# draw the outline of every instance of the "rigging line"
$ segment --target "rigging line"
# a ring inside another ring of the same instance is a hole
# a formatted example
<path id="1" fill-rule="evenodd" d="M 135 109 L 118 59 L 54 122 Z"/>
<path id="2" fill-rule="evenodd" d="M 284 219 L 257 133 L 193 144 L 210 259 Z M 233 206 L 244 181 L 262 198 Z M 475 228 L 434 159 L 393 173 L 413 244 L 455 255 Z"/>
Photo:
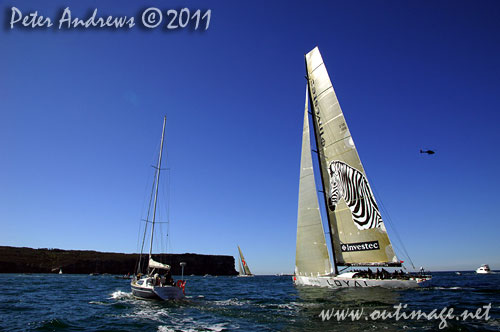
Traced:
<path id="1" fill-rule="evenodd" d="M 168 217 L 169 213 L 169 209 L 168 209 L 170 198 L 168 195 L 167 190 L 170 179 L 170 167 L 165 167 L 166 172 L 164 172 L 164 180 L 161 184 L 162 188 L 161 187 L 163 198 L 161 204 L 162 208 L 160 212 L 161 212 L 164 219 L 166 217 L 167 221 L 162 223 L 162 224 L 167 223 L 167 228 L 166 239 L 164 236 L 164 228 L 161 224 L 160 234 L 161 250 L 166 250 L 163 252 L 168 253 L 168 227 L 169 219 Z M 169 155 L 167 145 L 168 147 L 168 140 L 165 140 L 164 147 L 164 152 L 165 166 L 168 162 L 168 157 Z"/>
<path id="2" fill-rule="evenodd" d="M 149 182 L 150 184 L 150 179 L 149 175 L 150 173 L 148 169 L 147 176 L 147 181 L 145 182 L 145 186 L 143 192 L 143 196 L 142 194 L 143 200 L 141 206 L 141 214 L 139 215 L 143 216 L 145 212 L 144 212 L 146 204 L 146 199 L 148 190 Z M 139 230 L 137 234 L 137 245 L 136 247 L 139 253 L 140 245 L 140 236 L 142 233 L 142 224 L 140 221 L 139 225 Z M 140 220 L 145 220 L 141 218 Z"/>
<path id="3" fill-rule="evenodd" d="M 387 215 L 389 223 L 395 234 L 397 238 L 400 243 L 404 253 L 410 262 L 413 268 L 415 269 L 415 266 L 408 252 L 407 251 L 403 241 L 402 240 L 396 228 L 388 211 L 385 207 L 382 201 L 380 199 L 380 203 L 383 209 L 385 214 Z"/>
<path id="4" fill-rule="evenodd" d="M 398 241 L 404 254 L 408 259 L 413 267 L 415 270 L 415 266 L 400 236 L 398 231 L 393 222 L 388 210 L 385 206 L 382 199 L 381 195 L 379 194 L 375 188 L 377 186 L 373 185 L 372 190 L 377 198 L 377 200 L 387 218 L 386 218 Z M 372 180 L 365 172 L 365 174 L 368 179 L 370 183 L 375 184 Z"/>
<path id="5" fill-rule="evenodd" d="M 149 203 L 147 207 L 146 206 L 146 201 L 148 189 L 150 181 L 153 181 L 153 187 L 154 185 L 154 181 L 156 173 L 157 172 L 154 172 L 152 178 L 151 175 L 152 173 L 148 170 L 145 177 L 147 180 L 145 183 L 144 192 L 142 198 L 143 196 L 143 201 L 141 206 L 142 208 L 141 212 L 141 216 L 148 212 L 150 208 L 151 202 L 151 198 L 149 199 Z M 155 159 L 157 155 L 156 151 L 159 149 L 155 148 L 153 153 L 150 157 L 151 161 Z M 158 147 L 159 143 L 156 143 L 156 147 Z M 141 232 L 140 231 L 138 235 L 139 237 Z M 157 167 L 152 167 L 155 168 Z"/>
<path id="6" fill-rule="evenodd" d="M 414 267 L 413 263 L 409 254 L 406 249 L 404 243 L 401 238 L 394 222 L 393 221 L 391 216 L 382 199 L 380 195 L 376 190 L 375 193 L 378 199 L 381 209 L 387 218 L 385 218 L 388 222 L 389 225 L 391 229 L 394 233 L 398 242 L 398 243 L 397 247 L 401 249 L 403 253 L 408 259 L 412 265 Z"/>
<path id="7" fill-rule="evenodd" d="M 164 217 L 165 208 L 166 210 L 165 200 L 168 200 L 165 193 L 165 183 L 166 181 L 164 176 L 164 180 L 160 182 L 161 189 L 160 187 L 161 194 L 158 195 L 158 205 L 157 212 L 158 214 L 157 219 L 164 220 L 165 216 Z M 161 253 L 166 253 L 166 244 L 164 240 L 164 229 L 163 224 L 168 222 L 161 222 L 159 226 L 159 234 L 155 234 L 155 239 L 160 240 L 155 242 L 156 244 L 156 250 Z"/>
<path id="8" fill-rule="evenodd" d="M 147 225 L 148 224 L 146 221 L 145 225 L 144 232 L 141 249 L 140 255 L 139 257 L 138 268 L 141 269 L 141 264 L 142 256 L 144 248 L 145 240 L 146 239 Z M 156 180 L 153 180 L 153 182 L 151 191 L 150 198 L 147 211 L 147 215 L 146 220 L 149 220 L 154 190 Z M 157 169 L 155 169 L 154 175 L 153 179 L 157 178 L 156 177 L 156 172 L 160 171 Z"/>
<path id="9" fill-rule="evenodd" d="M 160 223 L 158 226 L 158 231 L 155 235 L 155 241 L 156 247 L 157 252 L 161 254 L 162 259 L 164 259 L 165 250 L 164 231 L 164 226 L 165 222 Z M 164 220 L 165 218 L 164 214 L 165 210 L 165 195 L 164 191 L 165 181 L 165 177 L 160 183 L 161 189 L 160 187 L 161 193 L 158 194 L 157 220 Z"/>
<path id="10" fill-rule="evenodd" d="M 169 246 L 171 245 L 170 240 L 170 200 L 171 198 L 170 194 L 171 180 L 171 171 L 169 167 L 167 174 L 167 179 L 168 183 L 167 190 L 167 252 L 169 252 Z"/>
<path id="11" fill-rule="evenodd" d="M 376 196 L 379 206 L 381 211 L 384 216 L 384 220 L 387 221 L 387 224 L 391 230 L 391 233 L 393 233 L 397 241 L 392 241 L 391 243 L 396 250 L 400 252 L 402 256 L 409 260 L 413 267 L 413 263 L 407 251 L 394 223 L 391 218 L 389 213 L 382 200 L 379 194 L 374 189 L 374 196 Z"/>

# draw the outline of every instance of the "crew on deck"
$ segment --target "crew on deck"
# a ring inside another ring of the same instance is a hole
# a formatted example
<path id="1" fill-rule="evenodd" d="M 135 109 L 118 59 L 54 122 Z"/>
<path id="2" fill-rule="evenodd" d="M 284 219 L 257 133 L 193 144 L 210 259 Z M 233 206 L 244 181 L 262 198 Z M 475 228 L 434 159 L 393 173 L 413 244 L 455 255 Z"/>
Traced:
<path id="1" fill-rule="evenodd" d="M 354 277 L 373 279 L 408 279 L 409 277 L 408 273 L 405 273 L 402 269 L 398 271 L 399 270 L 395 270 L 393 273 L 389 272 L 383 268 L 379 269 L 378 267 L 375 273 L 369 268 L 366 270 L 359 270 L 355 269 L 351 271 L 355 273 L 356 273 Z"/>

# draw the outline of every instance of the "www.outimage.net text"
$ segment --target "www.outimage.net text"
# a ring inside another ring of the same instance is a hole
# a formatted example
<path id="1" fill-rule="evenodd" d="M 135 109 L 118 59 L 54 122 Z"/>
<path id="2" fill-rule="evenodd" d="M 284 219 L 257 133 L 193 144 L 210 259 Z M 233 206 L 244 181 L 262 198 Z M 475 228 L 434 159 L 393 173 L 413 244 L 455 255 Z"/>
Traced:
<path id="1" fill-rule="evenodd" d="M 440 321 L 438 329 L 442 329 L 448 326 L 448 321 L 453 320 L 462 321 L 475 319 L 476 320 L 483 320 L 487 321 L 491 318 L 489 314 L 492 304 L 485 305 L 472 312 L 465 310 L 458 314 L 454 312 L 454 308 L 449 308 L 445 307 L 440 310 L 435 309 L 427 313 L 420 310 L 412 310 L 410 313 L 405 311 L 408 305 L 400 303 L 400 304 L 393 306 L 394 311 L 382 310 L 374 310 L 368 314 L 364 312 L 364 308 L 356 309 L 323 309 L 319 315 L 323 322 L 332 319 L 339 321 L 351 319 L 352 321 L 367 320 L 375 321 L 393 319 L 397 321 L 402 320 L 425 320 L 429 321 L 434 320 Z"/>

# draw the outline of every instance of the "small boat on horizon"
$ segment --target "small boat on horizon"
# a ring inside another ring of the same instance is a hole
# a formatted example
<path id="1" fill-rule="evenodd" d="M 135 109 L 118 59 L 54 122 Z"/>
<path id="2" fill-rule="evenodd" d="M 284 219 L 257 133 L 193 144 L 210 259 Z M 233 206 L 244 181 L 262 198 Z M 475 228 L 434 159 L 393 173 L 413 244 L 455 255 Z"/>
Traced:
<path id="1" fill-rule="evenodd" d="M 409 288 L 421 286 L 430 280 L 431 276 L 422 269 L 419 274 L 411 274 L 401 271 L 388 272 L 384 268 L 390 267 L 401 267 L 403 262 L 399 260 L 395 253 L 352 137 L 343 114 L 319 49 L 316 47 L 305 55 L 307 85 L 306 89 L 299 184 L 295 273 L 293 277 L 294 284 L 298 286 L 314 286 L 335 288 L 348 287 L 362 287 Z M 321 211 L 327 216 L 328 233 L 324 232 Z M 316 188 L 315 169 L 319 169 L 319 173 L 321 177 L 320 188 Z M 318 198 L 318 192 L 325 202 L 321 210 Z M 327 238 L 331 245 L 331 256 L 326 242 Z M 369 267 L 365 270 L 358 270 L 359 267 Z M 369 268 L 378 268 L 374 272 Z M 316 145 L 311 149 L 311 142 Z M 348 267 L 352 270 L 344 272 Z"/>
<path id="2" fill-rule="evenodd" d="M 488 264 L 482 264 L 477 270 L 476 268 L 476 273 L 479 274 L 491 274 L 491 270 Z"/>
<path id="3" fill-rule="evenodd" d="M 244 258 L 241 250 L 238 244 L 239 258 L 239 273 L 238 277 L 252 277 L 254 276 L 251 272 Z"/>

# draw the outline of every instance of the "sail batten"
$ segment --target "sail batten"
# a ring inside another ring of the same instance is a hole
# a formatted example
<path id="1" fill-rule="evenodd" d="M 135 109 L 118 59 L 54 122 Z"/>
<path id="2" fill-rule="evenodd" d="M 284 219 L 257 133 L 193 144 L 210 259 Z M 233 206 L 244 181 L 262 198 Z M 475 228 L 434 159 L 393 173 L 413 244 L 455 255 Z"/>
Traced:
<path id="1" fill-rule="evenodd" d="M 306 55 L 306 67 L 315 137 L 317 142 L 319 163 L 322 181 L 323 193 L 325 199 L 335 261 L 336 265 L 348 265 L 399 264 L 387 234 L 380 212 L 349 130 L 329 76 L 317 47 Z M 304 157 L 304 137 L 303 139 L 303 159 Z M 299 210 L 301 205 L 299 194 Z M 297 253 L 300 251 L 297 244 Z M 301 185 L 303 180 L 301 176 Z"/>

